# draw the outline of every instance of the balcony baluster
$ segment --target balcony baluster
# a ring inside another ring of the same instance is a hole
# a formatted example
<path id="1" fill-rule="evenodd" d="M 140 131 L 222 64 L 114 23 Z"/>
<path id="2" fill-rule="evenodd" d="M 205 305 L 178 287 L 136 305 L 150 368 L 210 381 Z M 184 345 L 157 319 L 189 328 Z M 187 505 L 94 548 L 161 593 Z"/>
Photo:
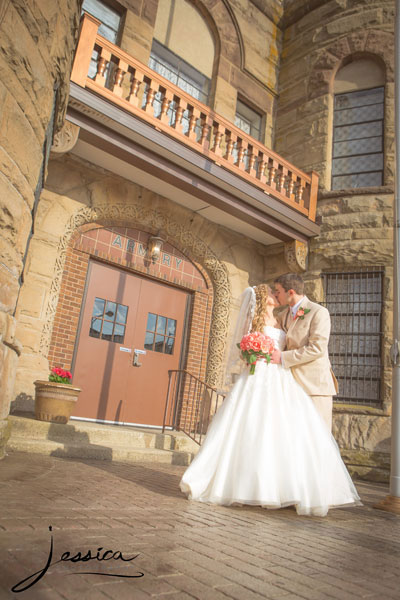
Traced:
<path id="1" fill-rule="evenodd" d="M 106 78 L 107 68 L 110 63 L 111 53 L 105 49 L 101 48 L 98 58 L 97 67 L 97 72 L 94 81 L 105 88 Z"/>
<path id="2" fill-rule="evenodd" d="M 221 144 L 223 135 L 220 129 L 220 125 L 219 123 L 214 121 L 213 124 L 213 140 L 212 144 L 211 151 L 214 154 L 218 157 L 222 157 L 222 151 Z"/>
<path id="3" fill-rule="evenodd" d="M 128 65 L 120 60 L 118 68 L 116 69 L 114 81 L 113 92 L 115 94 L 119 97 L 122 97 L 124 92 L 123 88 L 123 84 L 124 78 L 128 70 Z"/>

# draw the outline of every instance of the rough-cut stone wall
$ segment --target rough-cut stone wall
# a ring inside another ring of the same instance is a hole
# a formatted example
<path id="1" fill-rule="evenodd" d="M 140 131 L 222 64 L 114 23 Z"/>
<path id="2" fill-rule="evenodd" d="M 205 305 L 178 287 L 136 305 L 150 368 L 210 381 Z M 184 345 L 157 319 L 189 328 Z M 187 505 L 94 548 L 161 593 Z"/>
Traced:
<path id="1" fill-rule="evenodd" d="M 59 85 L 58 98 L 58 108 L 55 121 L 56 128 L 60 127 L 65 113 L 68 90 L 68 82 L 78 24 L 80 1 L 76 0 L 66 3 L 61 0 L 44 0 L 39 3 L 32 0 L 14 0 L 0 4 L 0 235 L 0 458 L 2 457 L 7 436 L 7 419 L 15 375 L 17 360 L 21 350 L 21 345 L 16 334 L 16 322 L 13 316 L 20 287 L 19 280 L 23 267 L 23 261 L 32 224 L 32 211 L 35 191 L 43 158 L 43 146 L 54 103 L 54 87 Z"/>
<path id="2" fill-rule="evenodd" d="M 391 382 L 391 369 L 389 355 L 392 333 L 392 250 L 394 137 L 393 101 L 394 97 L 393 68 L 393 46 L 394 2 L 390 0 L 316 0 L 312 2 L 288 2 L 283 22 L 288 24 L 285 30 L 279 79 L 280 90 L 276 126 L 276 151 L 305 171 L 316 170 L 320 176 L 320 192 L 317 211 L 321 224 L 321 235 L 311 241 L 308 270 L 305 274 L 308 294 L 317 301 L 323 301 L 323 292 L 320 275 L 322 271 L 382 265 L 385 269 L 383 309 L 383 367 L 382 409 L 337 405 L 334 411 L 334 433 L 352 472 L 365 477 L 386 480 L 389 473 Z M 351 57 L 358 58 L 363 56 L 374 57 L 383 66 L 386 74 L 385 98 L 384 144 L 385 148 L 384 187 L 359 190 L 330 191 L 332 147 L 333 99 L 333 83 L 336 72 Z"/>

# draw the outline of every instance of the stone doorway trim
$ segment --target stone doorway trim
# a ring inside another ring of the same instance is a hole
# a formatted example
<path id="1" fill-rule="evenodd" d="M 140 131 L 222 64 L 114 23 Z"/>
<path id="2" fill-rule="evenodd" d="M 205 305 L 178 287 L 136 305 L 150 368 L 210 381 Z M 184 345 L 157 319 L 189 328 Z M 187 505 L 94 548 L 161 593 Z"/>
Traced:
<path id="1" fill-rule="evenodd" d="M 214 387 L 222 384 L 222 369 L 228 329 L 231 300 L 231 293 L 227 270 L 225 266 L 205 243 L 190 230 L 190 225 L 178 223 L 162 211 L 144 207 L 137 204 L 101 204 L 93 207 L 84 207 L 71 217 L 58 247 L 58 254 L 55 264 L 54 274 L 50 289 L 44 326 L 42 332 L 40 344 L 40 351 L 44 356 L 48 354 L 56 311 L 67 249 L 74 234 L 79 227 L 91 223 L 96 223 L 104 226 L 143 227 L 154 233 L 161 230 L 165 233 L 168 241 L 184 254 L 198 262 L 205 268 L 212 281 L 214 297 L 211 324 L 211 332 L 209 344 L 206 377 L 206 382 Z"/>

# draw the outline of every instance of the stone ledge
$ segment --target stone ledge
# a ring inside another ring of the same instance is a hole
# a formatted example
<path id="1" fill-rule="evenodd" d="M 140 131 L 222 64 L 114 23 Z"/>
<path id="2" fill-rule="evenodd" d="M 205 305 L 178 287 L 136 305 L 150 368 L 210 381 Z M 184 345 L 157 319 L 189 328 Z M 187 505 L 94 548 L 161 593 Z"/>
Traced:
<path id="1" fill-rule="evenodd" d="M 318 200 L 340 197 L 362 195 L 389 194 L 394 194 L 394 186 L 379 186 L 377 187 L 351 188 L 339 190 L 319 190 L 318 195 Z"/>
<path id="2" fill-rule="evenodd" d="M 341 414 L 345 413 L 346 414 L 373 415 L 382 416 L 390 416 L 391 414 L 390 407 L 383 406 L 382 408 L 375 407 L 363 405 L 357 406 L 359 405 L 340 403 L 333 403 L 333 413 Z"/>

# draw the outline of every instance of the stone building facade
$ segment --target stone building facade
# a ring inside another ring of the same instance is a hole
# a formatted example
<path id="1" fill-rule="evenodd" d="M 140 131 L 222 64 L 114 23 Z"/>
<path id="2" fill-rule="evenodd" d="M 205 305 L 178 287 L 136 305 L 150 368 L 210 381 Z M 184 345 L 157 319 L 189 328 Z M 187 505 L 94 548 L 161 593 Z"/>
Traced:
<path id="1" fill-rule="evenodd" d="M 118 269 L 135 280 L 184 292 L 190 300 L 186 323 L 186 340 L 180 366 L 221 389 L 226 349 L 242 290 L 294 268 L 303 272 L 308 296 L 333 310 L 336 341 L 344 323 L 365 323 L 372 318 L 366 307 L 347 298 L 346 316 L 336 308 L 344 299 L 327 293 L 333 279 L 359 294 L 371 279 L 379 288 L 377 327 L 378 360 L 371 350 L 356 351 L 353 341 L 343 357 L 352 364 L 350 377 L 345 366 L 339 374 L 348 392 L 334 405 L 334 434 L 353 473 L 385 481 L 389 473 L 391 377 L 389 351 L 392 334 L 392 231 L 394 148 L 393 1 L 355 0 L 237 0 L 85 1 L 87 11 L 103 4 L 110 13 L 97 12 L 82 27 L 79 40 L 107 24 L 110 45 L 96 37 L 94 60 L 80 41 L 77 47 L 67 109 L 66 99 L 80 7 L 71 5 L 48 14 L 48 28 L 55 40 L 46 54 L 44 20 L 35 40 L 40 54 L 28 94 L 15 84 L 14 95 L 26 100 L 44 93 L 37 148 L 42 148 L 54 108 L 49 99 L 54 79 L 59 79 L 63 92 L 56 110 L 57 128 L 64 121 L 63 129 L 54 137 L 44 185 L 34 213 L 34 228 L 31 235 L 31 211 L 43 156 L 20 134 L 18 149 L 3 118 L 2 135 L 14 166 L 1 165 L 7 181 L 19 198 L 4 209 L 4 270 L 10 297 L 4 298 L 4 370 L 9 369 L 8 388 L 3 394 L 3 424 L 9 411 L 32 411 L 35 379 L 46 378 L 50 365 L 79 370 L 79 349 L 84 329 L 83 308 L 89 301 L 92 264 Z M 379 163 L 369 185 L 343 170 L 342 147 L 336 141 L 338 99 L 370 90 L 383 94 L 382 132 L 370 137 L 383 139 L 383 151 L 368 151 Z M 315 226 L 310 203 L 302 205 L 292 188 L 301 180 L 294 178 L 286 186 L 287 203 L 272 165 L 276 157 L 269 157 L 270 178 L 261 189 L 260 169 L 254 174 L 254 164 L 260 165 L 265 146 L 287 161 L 286 181 L 297 169 L 320 176 Z M 20 49 L 1 47 L 5 70 L 24 80 L 10 57 L 28 52 L 27 23 L 35 14 L 13 5 L 3 19 L 19 19 L 25 26 Z M 163 97 L 178 103 L 178 96 L 188 115 L 184 143 L 163 108 Z M 375 397 L 351 392 L 352 379 L 365 387 L 368 360 L 374 361 Z M 163 239 L 163 253 L 157 263 L 145 258 L 151 236 Z M 149 94 L 154 86 L 153 71 L 174 84 L 157 87 L 150 107 Z M 221 131 L 220 158 L 211 151 Z M 361 324 L 352 339 L 365 338 Z M 209 127 L 196 134 L 200 120 Z M 240 161 L 245 136 L 249 142 Z M 202 135 L 209 145 L 197 146 Z M 20 164 L 21 174 L 17 176 L 14 163 Z M 22 286 L 16 283 L 24 268 Z M 197 100 L 191 109 L 190 94 Z M 92 68 L 91 82 L 85 77 Z M 190 116 L 197 115 L 192 128 Z"/>

